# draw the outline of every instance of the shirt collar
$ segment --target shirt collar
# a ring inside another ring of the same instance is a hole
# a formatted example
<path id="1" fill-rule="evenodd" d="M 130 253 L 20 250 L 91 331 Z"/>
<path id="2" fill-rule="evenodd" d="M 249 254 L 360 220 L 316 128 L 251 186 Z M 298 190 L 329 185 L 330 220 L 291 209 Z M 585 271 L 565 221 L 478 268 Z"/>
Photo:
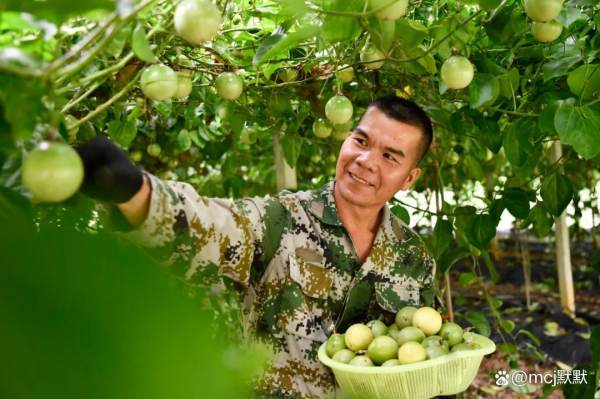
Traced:
<path id="1" fill-rule="evenodd" d="M 342 226 L 336 207 L 334 193 L 335 181 L 333 180 L 313 192 L 309 205 L 309 209 L 312 214 L 323 223 L 335 226 Z M 385 239 L 385 237 L 392 237 L 394 234 L 398 240 L 402 241 L 406 238 L 405 233 L 400 221 L 391 213 L 388 204 L 384 204 L 382 218 L 376 237 L 375 241 Z"/>

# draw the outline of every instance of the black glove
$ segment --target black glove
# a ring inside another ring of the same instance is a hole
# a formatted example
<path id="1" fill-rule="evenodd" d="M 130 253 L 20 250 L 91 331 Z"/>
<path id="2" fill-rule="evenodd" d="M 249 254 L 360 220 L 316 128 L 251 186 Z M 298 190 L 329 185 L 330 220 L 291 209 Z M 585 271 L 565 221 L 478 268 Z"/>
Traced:
<path id="1" fill-rule="evenodd" d="M 114 203 L 121 203 L 126 202 L 138 192 L 143 182 L 143 175 L 141 170 L 132 163 L 124 152 L 104 136 L 98 135 L 97 137 L 76 147 L 84 165 L 84 180 L 81 191 L 93 198 L 103 201 Z"/>

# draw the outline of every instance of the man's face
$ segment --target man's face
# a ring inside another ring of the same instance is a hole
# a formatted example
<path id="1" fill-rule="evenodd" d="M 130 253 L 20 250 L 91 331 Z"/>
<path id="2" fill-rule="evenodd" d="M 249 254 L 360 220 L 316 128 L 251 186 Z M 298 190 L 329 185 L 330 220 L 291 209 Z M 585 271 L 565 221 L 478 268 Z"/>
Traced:
<path id="1" fill-rule="evenodd" d="M 363 116 L 355 130 L 347 137 L 341 148 L 336 167 L 336 183 L 335 187 L 336 197 L 340 199 L 347 204 L 362 207 L 381 207 L 398 191 L 408 189 L 420 174 L 420 170 L 417 166 L 421 145 L 422 133 L 419 128 L 388 117 L 376 107 L 370 107 Z"/>

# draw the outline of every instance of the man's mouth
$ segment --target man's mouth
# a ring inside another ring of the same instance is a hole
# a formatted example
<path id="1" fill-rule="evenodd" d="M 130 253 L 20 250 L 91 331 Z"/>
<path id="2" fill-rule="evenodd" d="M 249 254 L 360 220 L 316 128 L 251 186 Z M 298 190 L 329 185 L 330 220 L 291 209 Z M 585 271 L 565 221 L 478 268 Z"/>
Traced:
<path id="1" fill-rule="evenodd" d="M 359 183 L 372 187 L 374 186 L 374 185 L 363 179 L 355 175 L 350 172 L 348 172 L 349 176 L 354 180 Z"/>

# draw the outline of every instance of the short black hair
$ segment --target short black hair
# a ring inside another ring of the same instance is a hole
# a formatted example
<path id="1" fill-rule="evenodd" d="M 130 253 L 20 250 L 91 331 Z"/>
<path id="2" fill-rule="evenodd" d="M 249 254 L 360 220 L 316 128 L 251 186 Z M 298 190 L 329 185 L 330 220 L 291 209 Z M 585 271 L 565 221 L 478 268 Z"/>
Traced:
<path id="1" fill-rule="evenodd" d="M 422 132 L 422 140 L 421 153 L 418 162 L 423 159 L 429 148 L 433 139 L 433 127 L 430 119 L 424 110 L 414 102 L 410 100 L 395 96 L 391 95 L 380 97 L 369 104 L 368 108 L 375 107 L 384 113 L 388 117 L 419 128 Z"/>

